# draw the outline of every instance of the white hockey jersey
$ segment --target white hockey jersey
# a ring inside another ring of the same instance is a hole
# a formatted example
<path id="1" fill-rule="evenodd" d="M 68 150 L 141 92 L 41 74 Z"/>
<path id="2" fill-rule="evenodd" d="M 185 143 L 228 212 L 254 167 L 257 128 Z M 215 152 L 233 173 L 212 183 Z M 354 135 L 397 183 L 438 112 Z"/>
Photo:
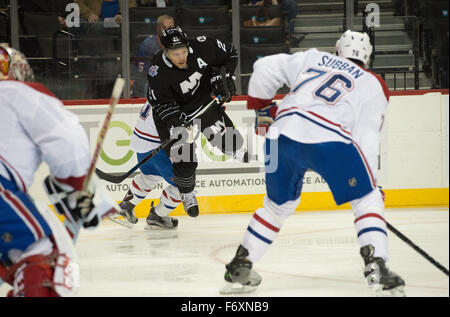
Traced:
<path id="1" fill-rule="evenodd" d="M 272 100 L 278 89 L 285 85 L 290 88 L 290 93 L 284 97 L 279 104 L 276 118 L 265 137 L 272 139 L 278 138 L 279 133 L 301 143 L 319 143 L 335 141 L 349 143 L 353 142 L 361 149 L 372 170 L 376 168 L 381 129 L 383 124 L 384 114 L 388 105 L 389 93 L 385 82 L 378 76 L 347 59 L 313 49 L 293 54 L 279 54 L 265 57 L 258 60 L 254 65 L 254 70 L 249 83 L 249 108 L 255 108 L 250 105 L 250 98 L 255 98 L 265 100 Z"/>
<path id="2" fill-rule="evenodd" d="M 161 145 L 161 143 L 153 118 L 153 114 L 151 105 L 147 101 L 142 108 L 138 118 L 138 120 L 131 139 L 130 148 L 138 153 L 145 153 L 150 151 L 156 148 Z"/>
<path id="3" fill-rule="evenodd" d="M 18 186 L 25 191 L 32 184 L 35 172 L 43 160 L 49 165 L 51 174 L 60 181 L 77 189 L 81 189 L 83 178 L 87 171 L 89 164 L 89 144 L 86 132 L 80 124 L 77 116 L 64 108 L 63 104 L 41 85 L 33 83 L 25 83 L 17 81 L 5 80 L 0 82 L 0 175 L 8 180 L 15 181 Z"/>

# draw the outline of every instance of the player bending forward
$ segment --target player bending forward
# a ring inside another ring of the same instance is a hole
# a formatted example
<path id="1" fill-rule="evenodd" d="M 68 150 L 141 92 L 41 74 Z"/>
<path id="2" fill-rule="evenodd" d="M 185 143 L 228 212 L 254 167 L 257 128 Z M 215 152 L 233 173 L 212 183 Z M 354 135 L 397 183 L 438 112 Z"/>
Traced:
<path id="1" fill-rule="evenodd" d="M 275 238 L 286 218 L 294 212 L 300 201 L 303 177 L 308 168 L 320 174 L 327 182 L 338 205 L 350 202 L 354 213 L 356 233 L 361 247 L 360 252 L 365 265 L 364 275 L 376 294 L 403 295 L 404 280 L 387 268 L 388 254 L 388 241 L 386 225 L 384 218 L 384 203 L 383 194 L 377 186 L 373 172 L 376 168 L 381 129 L 389 98 L 387 86 L 381 78 L 364 68 L 368 64 L 372 49 L 368 35 L 348 30 L 337 41 L 335 55 L 313 49 L 291 55 L 281 54 L 265 57 L 255 63 L 249 86 L 248 109 L 256 109 L 259 125 L 273 121 L 266 135 L 266 166 L 277 164 L 277 168 L 274 172 L 266 170 L 266 184 L 267 194 L 264 200 L 264 207 L 256 210 L 245 233 L 243 240 L 231 262 L 226 265 L 226 284 L 221 293 L 253 291 L 261 281 L 260 275 L 252 270 L 252 265 L 261 258 Z M 290 87 L 290 92 L 277 107 L 271 103 L 275 93 L 284 84 Z M 270 150 L 273 142 L 279 144 L 276 153 Z M 232 289 L 236 285 L 241 285 L 240 289 Z"/>
<path id="2" fill-rule="evenodd" d="M 7 296 L 24 296 L 53 297 L 73 294 L 76 286 L 78 273 L 74 244 L 80 227 L 91 228 L 98 226 L 101 218 L 116 211 L 114 202 L 108 201 L 101 190 L 91 186 L 88 192 L 80 193 L 85 174 L 89 166 L 89 145 L 86 133 L 75 115 L 64 109 L 62 103 L 40 84 L 30 82 L 34 79 L 33 72 L 24 56 L 17 50 L 0 45 L 0 249 L 0 285 L 4 281 L 14 287 Z M 44 181 L 45 188 L 56 210 L 65 216 L 66 230 L 55 214 L 43 205 L 37 205 L 27 193 L 27 189 L 32 183 L 35 172 L 43 160 L 48 164 L 51 174 Z"/>
<path id="3" fill-rule="evenodd" d="M 215 96 L 234 95 L 236 91 L 232 77 L 238 60 L 237 51 L 228 43 L 224 43 L 218 40 L 203 36 L 190 40 L 180 27 L 163 30 L 160 37 L 162 48 L 154 57 L 148 73 L 149 90 L 147 99 L 153 111 L 153 117 L 158 135 L 162 142 L 178 138 L 175 131 L 187 121 L 194 118 L 207 105 L 212 102 L 211 93 L 213 89 Z M 189 136 L 190 141 L 182 143 L 178 142 L 164 149 L 173 164 L 173 181 L 180 193 L 180 199 L 188 215 L 192 217 L 198 216 L 199 210 L 195 190 L 196 171 L 197 167 L 195 142 Z M 218 103 L 214 103 L 208 110 L 198 117 L 198 128 L 205 136 L 211 144 L 219 148 L 223 153 L 227 154 L 240 161 L 248 161 L 248 155 L 243 145 L 243 138 L 223 109 Z M 133 205 L 123 206 L 129 214 L 133 213 Z M 223 66 L 226 70 L 226 74 L 221 74 L 219 70 Z M 145 138 L 145 134 L 138 133 L 138 137 Z"/>

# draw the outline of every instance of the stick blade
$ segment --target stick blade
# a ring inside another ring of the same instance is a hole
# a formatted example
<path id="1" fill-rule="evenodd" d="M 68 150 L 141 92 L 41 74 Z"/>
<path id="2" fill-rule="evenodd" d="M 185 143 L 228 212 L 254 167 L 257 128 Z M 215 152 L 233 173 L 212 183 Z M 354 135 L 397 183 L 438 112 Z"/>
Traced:
<path id="1" fill-rule="evenodd" d="M 133 228 L 135 225 L 129 222 L 121 216 L 117 216 L 118 215 L 114 216 L 108 216 L 109 219 L 113 222 L 129 229 Z"/>
<path id="2" fill-rule="evenodd" d="M 100 169 L 96 168 L 95 171 L 96 174 L 99 178 L 108 182 L 118 184 L 124 181 L 127 177 L 127 176 L 124 177 L 119 175 L 119 176 L 109 174 L 102 171 Z"/>

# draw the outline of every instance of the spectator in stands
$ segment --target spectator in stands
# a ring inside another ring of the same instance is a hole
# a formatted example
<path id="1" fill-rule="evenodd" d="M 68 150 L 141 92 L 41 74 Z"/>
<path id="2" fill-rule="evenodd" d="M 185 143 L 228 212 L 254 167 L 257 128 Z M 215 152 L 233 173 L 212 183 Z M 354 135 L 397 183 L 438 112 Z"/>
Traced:
<path id="1" fill-rule="evenodd" d="M 147 89 L 147 84 L 146 75 L 148 71 L 152 57 L 161 47 L 160 38 L 161 30 L 164 29 L 173 28 L 175 24 L 174 18 L 168 15 L 162 15 L 157 18 L 156 34 L 148 37 L 140 44 L 138 51 L 138 56 L 133 63 L 132 72 L 132 79 L 131 83 L 132 93 L 131 95 L 137 97 L 146 97 Z"/>
<path id="2" fill-rule="evenodd" d="M 74 0 L 79 5 L 81 18 L 89 22 L 89 23 L 93 23 L 106 18 L 113 18 L 116 23 L 120 24 L 122 19 L 121 12 L 121 4 L 119 0 Z M 137 7 L 137 0 L 128 0 L 129 7 Z"/>
<path id="3" fill-rule="evenodd" d="M 139 6 L 152 7 L 156 7 L 173 6 L 172 1 L 170 0 L 138 0 L 138 4 Z M 163 2 L 165 6 L 161 6 L 159 2 Z"/>
<path id="4" fill-rule="evenodd" d="M 280 5 L 282 12 L 286 14 L 288 26 L 289 41 L 291 46 L 296 47 L 301 41 L 305 39 L 305 35 L 301 35 L 297 36 L 295 34 L 295 20 L 297 13 L 297 0 L 252 0 L 246 4 L 251 5 L 257 6 L 268 5 Z"/>
<path id="5" fill-rule="evenodd" d="M 183 4 L 189 6 L 199 6 L 216 5 L 224 5 L 226 4 L 224 0 L 182 0 Z"/>
<path id="6" fill-rule="evenodd" d="M 65 18 L 69 12 L 65 11 L 67 4 L 74 2 L 70 0 L 19 0 L 19 6 L 23 12 L 29 12 L 50 13 L 54 13 L 57 15 L 59 23 L 63 26 L 65 23 Z"/>

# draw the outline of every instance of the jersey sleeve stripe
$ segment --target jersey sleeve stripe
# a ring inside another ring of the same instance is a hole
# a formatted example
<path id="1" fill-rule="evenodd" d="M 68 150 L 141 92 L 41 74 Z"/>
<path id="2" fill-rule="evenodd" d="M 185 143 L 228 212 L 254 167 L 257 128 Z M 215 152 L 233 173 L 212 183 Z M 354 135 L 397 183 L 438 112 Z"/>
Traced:
<path id="1" fill-rule="evenodd" d="M 3 164 L 6 169 L 7 169 L 8 173 L 12 172 L 13 176 L 14 174 L 14 179 L 11 179 L 11 181 L 14 181 L 19 187 L 18 181 L 19 181 L 23 191 L 26 192 L 27 192 L 27 188 L 21 176 L 17 171 L 4 157 L 0 155 L 0 162 L 5 163 Z"/>
<path id="2" fill-rule="evenodd" d="M 22 204 L 19 199 L 15 197 L 15 195 L 8 191 L 1 191 L 0 193 L 4 198 L 5 200 L 22 220 L 27 226 L 33 235 L 36 240 L 42 239 L 45 235 L 44 231 L 40 224 L 30 211 L 29 211 L 27 207 Z"/>
<path id="3" fill-rule="evenodd" d="M 140 134 L 144 136 L 154 138 L 159 140 L 160 139 L 159 136 L 155 136 L 147 133 L 145 133 L 136 128 L 135 127 L 135 131 Z"/>
<path id="4" fill-rule="evenodd" d="M 154 140 L 147 138 L 143 137 L 136 133 L 136 131 L 134 131 L 133 134 L 137 136 L 139 138 L 146 141 L 154 143 L 161 144 L 161 142 L 159 141 Z"/>

